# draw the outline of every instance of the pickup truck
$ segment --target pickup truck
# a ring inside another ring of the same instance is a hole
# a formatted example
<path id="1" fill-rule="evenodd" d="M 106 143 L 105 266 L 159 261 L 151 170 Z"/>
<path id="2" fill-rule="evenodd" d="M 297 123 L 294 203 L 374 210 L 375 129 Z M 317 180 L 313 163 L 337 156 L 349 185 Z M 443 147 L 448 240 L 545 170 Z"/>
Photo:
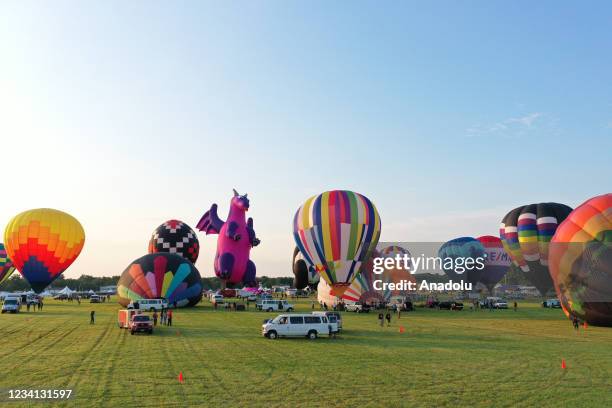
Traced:
<path id="1" fill-rule="evenodd" d="M 370 310 L 369 306 L 361 304 L 362 303 L 347 303 L 345 306 L 345 310 L 350 312 L 361 313 L 366 313 L 370 311 Z"/>
<path id="2" fill-rule="evenodd" d="M 133 336 L 136 332 L 146 332 L 149 334 L 153 334 L 153 322 L 150 316 L 143 314 L 139 314 L 133 316 L 129 321 L 128 328 Z"/>

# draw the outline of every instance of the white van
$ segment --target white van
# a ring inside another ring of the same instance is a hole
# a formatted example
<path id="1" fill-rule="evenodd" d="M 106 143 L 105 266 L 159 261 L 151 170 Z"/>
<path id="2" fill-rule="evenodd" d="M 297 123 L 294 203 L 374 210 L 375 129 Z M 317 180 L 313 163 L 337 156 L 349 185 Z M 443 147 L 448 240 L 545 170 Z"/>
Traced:
<path id="1" fill-rule="evenodd" d="M 257 302 L 256 306 L 258 310 L 270 312 L 271 311 L 283 311 L 292 312 L 295 306 L 287 302 L 286 300 L 262 299 Z"/>
<path id="2" fill-rule="evenodd" d="M 151 311 L 157 310 L 158 311 L 168 308 L 168 303 L 166 299 L 140 299 L 135 301 L 130 302 L 127 307 L 129 309 L 137 309 Z M 137 307 L 135 307 L 137 303 Z"/>
<path id="3" fill-rule="evenodd" d="M 19 312 L 21 307 L 21 303 L 20 298 L 7 296 L 4 301 L 3 303 L 1 312 L 2 314 L 7 313 L 17 313 Z"/>
<path id="4" fill-rule="evenodd" d="M 340 313 L 335 311 L 316 311 L 311 313 L 313 314 L 311 315 L 323 316 L 327 317 L 328 321 L 332 323 L 337 323 L 338 329 L 339 331 L 342 330 L 342 317 Z"/>
<path id="5" fill-rule="evenodd" d="M 279 337 L 300 337 L 304 336 L 314 340 L 320 335 L 335 335 L 338 331 L 337 323 L 330 323 L 325 316 L 317 316 L 310 314 L 281 314 L 272 320 L 267 322 L 262 325 L 262 335 L 270 339 L 275 339 Z"/>
<path id="6" fill-rule="evenodd" d="M 224 303 L 224 299 L 223 295 L 219 294 L 216 294 L 211 297 L 211 303 L 215 305 L 223 305 Z"/>

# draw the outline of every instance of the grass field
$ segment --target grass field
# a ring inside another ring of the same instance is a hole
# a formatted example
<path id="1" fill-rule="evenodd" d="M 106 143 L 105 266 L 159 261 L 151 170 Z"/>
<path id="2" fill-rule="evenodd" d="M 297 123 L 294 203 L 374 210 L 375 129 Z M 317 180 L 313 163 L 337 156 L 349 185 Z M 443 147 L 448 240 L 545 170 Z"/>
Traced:
<path id="1" fill-rule="evenodd" d="M 541 309 L 537 304 L 521 304 L 518 311 L 506 310 L 490 312 L 420 310 L 403 314 L 399 321 L 394 317 L 391 328 L 380 329 L 375 314 L 344 313 L 344 331 L 340 338 L 266 340 L 260 334 L 262 319 L 274 316 L 263 312 L 230 312 L 213 310 L 206 300 L 196 308 L 176 311 L 173 327 L 158 327 L 154 335 L 132 335 L 116 326 L 117 304 L 80 304 L 47 300 L 43 311 L 0 316 L 0 335 L 2 339 L 0 387 L 5 394 L 8 388 L 46 389 L 74 389 L 74 399 L 57 405 L 98 407 L 129 406 L 393 406 L 487 406 L 503 407 L 526 406 L 612 406 L 612 329 L 591 327 L 575 332 L 560 310 Z M 89 325 L 89 310 L 96 310 L 97 324 Z M 309 301 L 301 301 L 297 310 L 310 311 Z M 14 402 L 5 406 L 33 406 L 23 402 Z M 562 358 L 567 362 L 567 369 L 561 369 Z M 399 333 L 399 325 L 405 326 L 405 333 Z M 183 384 L 176 378 L 183 372 Z M 48 401 L 40 406 L 52 406 Z"/>

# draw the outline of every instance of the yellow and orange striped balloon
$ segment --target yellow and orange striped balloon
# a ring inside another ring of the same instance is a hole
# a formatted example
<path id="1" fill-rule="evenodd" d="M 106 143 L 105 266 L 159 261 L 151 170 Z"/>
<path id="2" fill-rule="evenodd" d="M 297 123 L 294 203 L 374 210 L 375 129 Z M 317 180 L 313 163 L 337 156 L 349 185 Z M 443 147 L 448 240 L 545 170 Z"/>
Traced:
<path id="1" fill-rule="evenodd" d="M 70 215 L 61 211 L 53 209 L 34 209 L 17 214 L 9 223 L 5 229 L 4 240 L 7 253 L 17 269 L 30 284 L 35 292 L 40 292 L 44 289 L 73 263 L 80 253 L 84 245 L 85 235 L 83 228 L 77 219 Z"/>

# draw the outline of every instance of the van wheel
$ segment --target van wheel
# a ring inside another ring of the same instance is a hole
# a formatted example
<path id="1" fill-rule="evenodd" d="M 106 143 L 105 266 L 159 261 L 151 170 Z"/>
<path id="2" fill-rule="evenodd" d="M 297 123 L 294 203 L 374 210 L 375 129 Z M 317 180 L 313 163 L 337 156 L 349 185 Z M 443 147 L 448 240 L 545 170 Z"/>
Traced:
<path id="1" fill-rule="evenodd" d="M 155 312 L 155 308 L 150 308 L 149 312 L 150 311 L 151 312 Z"/>
<path id="2" fill-rule="evenodd" d="M 273 340 L 276 339 L 277 339 L 278 335 L 277 337 L 277 332 L 273 330 L 268 332 L 268 338 Z"/>
<path id="3" fill-rule="evenodd" d="M 289 308 L 288 307 L 287 312 L 293 312 L 293 308 Z"/>
<path id="4" fill-rule="evenodd" d="M 310 340 L 314 340 L 317 339 L 317 332 L 314 330 L 312 330 L 308 332 L 308 337 Z"/>
<path id="5" fill-rule="evenodd" d="M 270 312 L 272 311 L 272 308 L 269 308 L 265 311 Z"/>

